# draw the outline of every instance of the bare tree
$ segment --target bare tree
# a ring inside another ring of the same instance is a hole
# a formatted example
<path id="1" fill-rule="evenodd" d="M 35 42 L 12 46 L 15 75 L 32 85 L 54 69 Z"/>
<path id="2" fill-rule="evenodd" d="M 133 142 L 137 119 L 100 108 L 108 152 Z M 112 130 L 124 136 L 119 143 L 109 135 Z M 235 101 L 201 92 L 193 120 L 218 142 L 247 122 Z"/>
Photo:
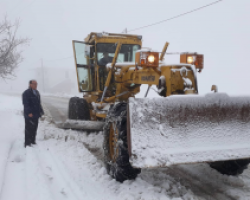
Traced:
<path id="1" fill-rule="evenodd" d="M 1 22 L 0 23 L 0 78 L 4 79 L 13 77 L 14 75 L 14 71 L 22 61 L 23 60 L 22 55 L 21 57 L 22 52 L 19 47 L 22 45 L 30 43 L 28 38 L 18 38 L 16 34 L 20 23 L 19 19 L 13 23 L 12 23 L 6 19 L 8 18 L 6 16 L 5 19 Z"/>

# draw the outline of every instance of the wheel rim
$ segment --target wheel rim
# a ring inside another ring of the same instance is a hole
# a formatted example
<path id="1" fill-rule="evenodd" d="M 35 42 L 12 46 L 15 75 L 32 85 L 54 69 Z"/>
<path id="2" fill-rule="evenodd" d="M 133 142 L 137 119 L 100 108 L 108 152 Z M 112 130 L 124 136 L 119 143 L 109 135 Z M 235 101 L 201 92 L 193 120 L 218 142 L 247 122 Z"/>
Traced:
<path id="1" fill-rule="evenodd" d="M 118 131 L 115 125 L 113 124 L 115 123 L 111 123 L 110 127 L 109 142 L 109 147 L 110 157 L 113 162 L 115 162 L 118 156 Z"/>

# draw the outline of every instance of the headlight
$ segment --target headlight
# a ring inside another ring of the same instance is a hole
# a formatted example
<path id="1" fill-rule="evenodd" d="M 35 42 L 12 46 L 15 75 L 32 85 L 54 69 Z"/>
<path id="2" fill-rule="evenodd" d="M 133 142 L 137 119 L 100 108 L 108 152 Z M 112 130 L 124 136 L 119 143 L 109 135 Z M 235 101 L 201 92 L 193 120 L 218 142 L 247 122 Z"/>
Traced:
<path id="1" fill-rule="evenodd" d="M 155 57 L 153 55 L 149 55 L 148 58 L 147 58 L 149 63 L 154 63 Z"/>
<path id="2" fill-rule="evenodd" d="M 137 66 L 146 67 L 158 67 L 159 63 L 159 53 L 157 52 L 145 51 L 139 50 L 141 51 L 137 51 L 135 55 L 135 63 Z"/>
<path id="3" fill-rule="evenodd" d="M 195 57 L 193 56 L 188 56 L 187 59 L 187 63 L 189 64 L 193 64 L 195 61 Z"/>
<path id="4" fill-rule="evenodd" d="M 185 63 L 193 65 L 197 68 L 200 73 L 204 67 L 204 56 L 202 54 L 192 53 L 182 53 L 180 56 L 180 63 Z"/>

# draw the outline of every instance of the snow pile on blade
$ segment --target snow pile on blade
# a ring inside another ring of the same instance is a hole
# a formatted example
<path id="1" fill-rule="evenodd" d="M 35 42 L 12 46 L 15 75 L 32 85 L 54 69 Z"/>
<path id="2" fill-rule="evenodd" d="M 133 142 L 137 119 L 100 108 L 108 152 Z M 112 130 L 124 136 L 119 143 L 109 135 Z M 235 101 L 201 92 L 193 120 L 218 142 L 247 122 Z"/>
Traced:
<path id="1" fill-rule="evenodd" d="M 203 96 L 193 95 L 173 96 L 165 98 L 143 99 L 139 99 L 129 98 L 129 121 L 130 127 L 128 136 L 130 156 L 130 161 L 133 166 L 141 168 L 154 167 L 160 167 L 183 163 L 206 162 L 222 160 L 229 160 L 246 158 L 250 158 L 250 97 L 230 97 L 225 94 L 216 93 Z"/>

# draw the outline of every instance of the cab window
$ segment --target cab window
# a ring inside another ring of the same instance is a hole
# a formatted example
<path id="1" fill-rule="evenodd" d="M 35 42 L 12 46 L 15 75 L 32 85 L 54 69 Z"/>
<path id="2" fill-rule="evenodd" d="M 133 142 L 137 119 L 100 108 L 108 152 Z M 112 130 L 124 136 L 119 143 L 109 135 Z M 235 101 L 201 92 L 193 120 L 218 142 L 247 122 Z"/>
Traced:
<path id="1" fill-rule="evenodd" d="M 99 68 L 99 75 L 100 79 L 99 81 L 100 85 L 100 89 L 103 90 L 104 88 L 104 86 L 108 73 L 105 67 L 107 63 L 112 63 L 113 58 L 115 54 L 116 48 L 116 44 L 112 43 L 98 43 L 96 46 L 97 58 L 97 62 L 100 67 Z M 135 60 L 135 55 L 136 51 L 140 49 L 140 45 L 130 44 L 123 44 L 121 47 L 120 51 L 117 58 L 117 63 L 132 62 L 136 61 Z M 112 79 L 113 80 L 114 80 L 113 76 Z"/>

